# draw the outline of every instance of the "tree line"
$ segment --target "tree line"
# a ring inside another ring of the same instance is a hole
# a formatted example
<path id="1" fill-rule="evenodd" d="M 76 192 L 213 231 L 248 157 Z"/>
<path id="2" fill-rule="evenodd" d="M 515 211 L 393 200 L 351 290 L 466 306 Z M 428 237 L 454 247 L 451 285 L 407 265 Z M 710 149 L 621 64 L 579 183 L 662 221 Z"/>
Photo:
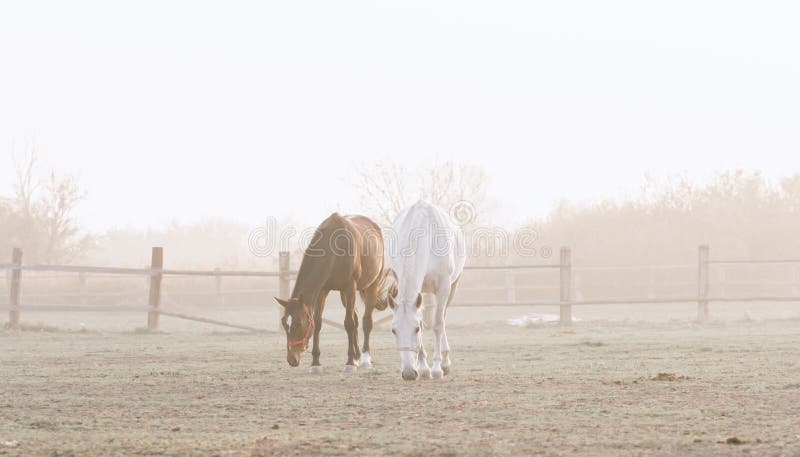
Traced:
<path id="1" fill-rule="evenodd" d="M 699 185 L 679 176 L 662 185 L 647 179 L 638 195 L 623 199 L 602 199 L 589 204 L 578 205 L 565 200 L 557 204 L 549 214 L 512 229 L 504 228 L 511 239 L 520 231 L 534 233 L 536 246 L 557 254 L 558 246 L 567 245 L 573 248 L 573 262 L 589 265 L 680 263 L 694 261 L 698 244 L 711 244 L 717 256 L 755 259 L 800 256 L 800 174 L 772 182 L 757 172 L 731 171 L 720 174 L 710 182 Z M 87 233 L 75 217 L 76 209 L 87 196 L 74 177 L 53 172 L 41 176 L 36 146 L 32 143 L 23 155 L 15 158 L 15 179 L 13 194 L 0 199 L 0 252 L 9 252 L 12 245 L 24 248 L 26 263 L 52 263 L 67 264 L 79 261 L 109 265 L 146 265 L 150 245 L 164 245 L 170 253 L 170 264 L 195 267 L 269 267 L 274 261 L 255 258 L 248 249 L 248 240 L 253 228 L 240 223 L 212 217 L 200 222 L 185 224 L 173 223 L 160 230 L 116 229 L 100 234 Z M 361 196 L 360 207 L 364 213 L 387 226 L 402 208 L 422 197 L 447 209 L 457 208 L 460 202 L 468 202 L 467 215 L 459 215 L 469 238 L 490 224 L 496 207 L 488 194 L 489 176 L 482 168 L 451 161 L 413 168 L 384 159 L 358 168 L 351 181 Z M 485 247 L 473 251 L 473 264 L 497 264 L 508 260 L 489 257 L 490 250 Z M 541 259 L 512 259 L 536 261 Z"/>

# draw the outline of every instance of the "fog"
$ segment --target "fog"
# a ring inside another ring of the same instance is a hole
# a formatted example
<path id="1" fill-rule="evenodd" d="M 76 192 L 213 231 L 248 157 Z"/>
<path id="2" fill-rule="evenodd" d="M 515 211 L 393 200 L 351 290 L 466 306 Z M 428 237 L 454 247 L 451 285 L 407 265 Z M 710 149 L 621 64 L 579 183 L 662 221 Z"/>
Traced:
<path id="1" fill-rule="evenodd" d="M 575 290 L 580 296 L 691 295 L 698 244 L 708 244 L 720 258 L 763 259 L 800 257 L 798 201 L 800 98 L 800 32 L 795 25 L 799 9 L 792 1 L 757 5 L 725 2 L 679 2 L 664 6 L 632 2 L 535 4 L 513 1 L 489 6 L 478 2 L 312 3 L 284 5 L 241 2 L 223 6 L 146 2 L 124 7 L 98 2 L 24 2 L 0 6 L 0 216 L 0 250 L 23 247 L 27 262 L 140 267 L 150 262 L 150 246 L 164 246 L 169 267 L 277 269 L 277 250 L 289 250 L 296 267 L 305 241 L 298 235 L 269 252 L 258 252 L 252 241 L 269 226 L 272 239 L 289 231 L 308 232 L 334 211 L 366 214 L 387 226 L 400 208 L 422 198 L 450 210 L 465 201 L 475 217 L 465 229 L 472 244 L 470 265 L 549 262 L 562 246 L 572 247 L 576 265 L 687 265 L 691 268 L 661 279 L 655 292 L 652 274 L 607 277 L 585 273 Z M 504 279 L 485 276 L 473 279 L 473 299 L 494 300 L 494 296 L 477 291 Z M 520 234 L 533 236 L 532 254 L 507 249 Z M 496 247 L 482 243 L 486 231 L 504 234 Z M 528 291 L 527 299 L 553 299 L 553 290 Z M 517 280 L 536 284 L 541 279 L 530 275 Z M 788 266 L 775 275 L 795 275 Z M 761 292 L 757 285 L 741 292 Z"/>
<path id="2" fill-rule="evenodd" d="M 51 455 L 387 455 L 800 455 L 800 345 L 800 7 L 792 1 L 462 1 L 344 1 L 0 1 L 0 349 L 0 455 Z"/>
<path id="3" fill-rule="evenodd" d="M 673 2 L 665 6 L 630 2 L 561 2 L 551 5 L 511 2 L 488 5 L 477 2 L 330 3 L 320 2 L 286 4 L 243 2 L 215 6 L 193 2 L 142 2 L 125 6 L 94 2 L 31 2 L 3 3 L 0 14 L 0 196 L 13 193 L 13 153 L 21 154 L 30 138 L 38 142 L 43 174 L 50 169 L 77 176 L 88 197 L 76 210 L 82 226 L 93 233 L 125 227 L 163 229 L 173 222 L 194 224 L 214 216 L 253 227 L 271 216 L 313 226 L 334 210 L 362 212 L 359 190 L 350 185 L 356 165 L 387 159 L 423 168 L 452 160 L 482 168 L 488 175 L 487 195 L 496 203 L 491 222 L 512 227 L 548 215 L 563 197 L 577 204 L 636 196 L 647 178 L 663 184 L 678 174 L 704 186 L 722 172 L 734 169 L 757 170 L 774 183 L 798 170 L 800 107 L 798 6 L 792 2 Z"/>

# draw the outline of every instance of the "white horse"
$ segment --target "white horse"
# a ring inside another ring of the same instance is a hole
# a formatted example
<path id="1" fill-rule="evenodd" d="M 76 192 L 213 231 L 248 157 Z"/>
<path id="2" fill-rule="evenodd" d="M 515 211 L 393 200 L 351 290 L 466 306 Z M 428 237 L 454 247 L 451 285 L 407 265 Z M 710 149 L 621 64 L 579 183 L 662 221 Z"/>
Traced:
<path id="1" fill-rule="evenodd" d="M 453 299 L 459 278 L 465 265 L 466 251 L 463 232 L 453 219 L 444 210 L 425 202 L 421 201 L 402 211 L 396 220 L 389 238 L 389 264 L 397 279 L 397 286 L 393 293 L 393 314 L 392 328 L 401 357 L 401 372 L 403 380 L 415 380 L 419 377 L 438 379 L 449 373 L 451 362 L 449 356 L 450 349 L 446 334 L 445 320 L 447 307 Z M 436 308 L 433 316 L 433 355 L 432 364 L 429 369 L 426 353 L 422 341 L 422 293 L 433 293 L 436 298 Z"/>

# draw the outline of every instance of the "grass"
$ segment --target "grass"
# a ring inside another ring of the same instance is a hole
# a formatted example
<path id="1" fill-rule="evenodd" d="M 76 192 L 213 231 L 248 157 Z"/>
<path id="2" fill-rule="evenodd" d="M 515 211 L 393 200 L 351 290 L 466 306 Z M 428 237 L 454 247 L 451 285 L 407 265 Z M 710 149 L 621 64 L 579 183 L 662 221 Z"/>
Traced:
<path id="1" fill-rule="evenodd" d="M 496 325 L 453 328 L 449 331 L 454 373 L 441 381 L 402 382 L 391 335 L 382 330 L 374 339 L 375 369 L 348 376 L 340 373 L 345 360 L 343 332 L 331 330 L 323 333 L 323 375 L 308 375 L 309 354 L 303 355 L 303 368 L 291 369 L 284 361 L 283 336 L 236 333 L 206 333 L 0 332 L 0 455 L 205 455 L 238 456 L 327 454 L 332 455 L 717 455 L 800 455 L 800 320 L 714 324 L 703 326 L 677 323 L 640 325 L 582 323 L 568 330 L 547 326 L 522 329 Z"/>

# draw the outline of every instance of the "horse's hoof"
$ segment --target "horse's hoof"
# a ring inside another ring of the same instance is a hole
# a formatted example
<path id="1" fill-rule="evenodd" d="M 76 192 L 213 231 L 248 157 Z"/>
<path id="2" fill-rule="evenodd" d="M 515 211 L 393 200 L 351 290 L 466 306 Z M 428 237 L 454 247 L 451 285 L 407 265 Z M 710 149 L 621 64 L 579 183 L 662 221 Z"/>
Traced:
<path id="1" fill-rule="evenodd" d="M 354 365 L 345 365 L 344 370 L 343 372 L 346 374 L 352 374 L 356 373 L 357 369 L 358 368 Z"/>
<path id="2" fill-rule="evenodd" d="M 431 370 L 428 368 L 420 368 L 422 369 L 418 370 L 420 379 L 431 379 Z"/>
<path id="3" fill-rule="evenodd" d="M 434 379 L 440 379 L 443 377 L 444 373 L 441 369 L 431 369 L 431 377 Z"/>
<path id="4" fill-rule="evenodd" d="M 314 374 L 322 374 L 323 371 L 322 366 L 317 365 L 315 366 L 311 366 L 309 369 L 309 373 Z"/>
<path id="5" fill-rule="evenodd" d="M 371 355 L 367 352 L 363 352 L 365 353 L 362 353 L 359 366 L 361 367 L 359 368 L 371 369 L 372 367 L 371 359 Z"/>
<path id="6" fill-rule="evenodd" d="M 450 366 L 444 366 L 442 367 L 443 375 L 446 376 L 450 374 Z"/>
<path id="7" fill-rule="evenodd" d="M 373 366 L 371 362 L 365 360 L 360 363 L 359 367 L 363 369 L 371 369 Z"/>

